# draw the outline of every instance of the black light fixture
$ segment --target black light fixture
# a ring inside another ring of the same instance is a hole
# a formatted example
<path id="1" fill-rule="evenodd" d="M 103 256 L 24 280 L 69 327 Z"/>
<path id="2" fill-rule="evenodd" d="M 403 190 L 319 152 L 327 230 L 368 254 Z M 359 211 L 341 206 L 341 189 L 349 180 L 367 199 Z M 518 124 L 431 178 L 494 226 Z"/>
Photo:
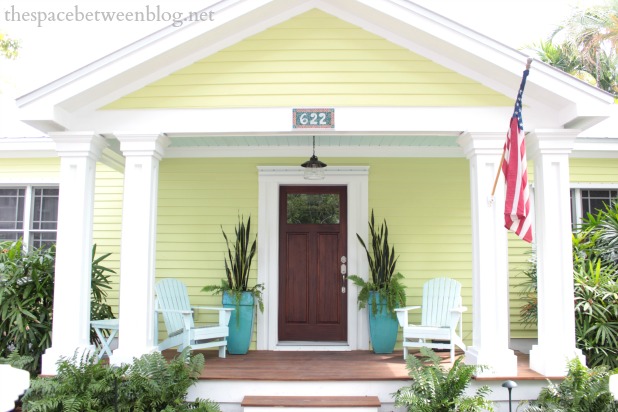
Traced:
<path id="1" fill-rule="evenodd" d="M 512 402 L 512 398 L 511 393 L 513 388 L 517 387 L 517 383 L 513 381 L 509 380 L 503 382 L 502 387 L 506 388 L 508 389 L 509 407 L 509 412 L 513 411 L 512 410 L 511 408 L 512 408 L 511 404 Z"/>
<path id="2" fill-rule="evenodd" d="M 324 179 L 325 175 L 324 173 L 324 169 L 327 165 L 318 159 L 315 154 L 315 136 L 313 136 L 313 154 L 309 160 L 301 164 L 304 169 L 304 178 L 310 180 L 319 180 Z"/>

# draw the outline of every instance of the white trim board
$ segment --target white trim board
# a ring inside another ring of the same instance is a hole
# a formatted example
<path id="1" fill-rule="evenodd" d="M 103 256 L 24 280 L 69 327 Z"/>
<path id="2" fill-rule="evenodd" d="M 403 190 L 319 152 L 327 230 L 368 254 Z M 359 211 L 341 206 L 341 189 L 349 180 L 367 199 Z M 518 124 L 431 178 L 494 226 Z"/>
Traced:
<path id="1" fill-rule="evenodd" d="M 366 276 L 368 268 L 364 251 L 357 240 L 356 234 L 366 238 L 368 233 L 368 166 L 327 167 L 325 180 L 316 181 L 304 180 L 302 167 L 272 166 L 258 166 L 259 197 L 258 206 L 258 269 L 257 282 L 264 284 L 265 311 L 257 315 L 257 350 L 301 350 L 307 347 L 306 343 L 278 345 L 278 279 L 279 269 L 278 265 L 279 209 L 279 186 L 284 185 L 343 185 L 348 187 L 348 208 L 348 273 Z M 357 307 L 357 289 L 350 281 L 347 288 L 348 324 L 348 342 L 346 349 L 351 350 L 368 349 L 369 342 L 368 321 L 366 310 L 359 311 Z M 342 350 L 342 346 L 338 344 L 331 347 L 321 345 L 322 350 Z"/>

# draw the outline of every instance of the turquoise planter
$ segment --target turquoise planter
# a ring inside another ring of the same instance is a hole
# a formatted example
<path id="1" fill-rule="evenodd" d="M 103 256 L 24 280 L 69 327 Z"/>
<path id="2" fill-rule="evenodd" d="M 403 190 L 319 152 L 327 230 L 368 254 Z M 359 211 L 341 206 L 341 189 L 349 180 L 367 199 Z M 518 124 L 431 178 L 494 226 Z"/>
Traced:
<path id="1" fill-rule="evenodd" d="M 386 301 L 379 296 L 376 292 L 370 292 L 368 306 L 370 334 L 371 341 L 374 353 L 379 354 L 388 354 L 393 352 L 397 340 L 398 328 L 398 322 L 395 316 L 394 316 L 387 311 Z M 377 309 L 375 315 L 373 309 L 374 301 L 374 295 Z"/>
<path id="2" fill-rule="evenodd" d="M 242 292 L 240 303 L 238 304 L 234 295 L 224 292 L 223 295 L 223 307 L 233 309 L 229 323 L 229 333 L 227 349 L 229 354 L 245 354 L 248 352 L 251 340 L 254 321 L 254 313 L 255 305 L 254 296 L 249 292 Z"/>

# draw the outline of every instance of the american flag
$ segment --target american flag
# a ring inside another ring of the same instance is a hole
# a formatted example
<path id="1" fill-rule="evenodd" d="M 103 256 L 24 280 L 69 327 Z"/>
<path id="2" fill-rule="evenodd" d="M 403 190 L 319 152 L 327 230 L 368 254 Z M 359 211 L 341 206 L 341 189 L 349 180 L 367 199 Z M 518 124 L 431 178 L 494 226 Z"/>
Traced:
<path id="1" fill-rule="evenodd" d="M 526 69 L 523 75 L 510 124 L 504 149 L 504 156 L 502 168 L 505 178 L 506 189 L 505 208 L 505 227 L 509 230 L 514 232 L 522 239 L 527 242 L 532 243 L 532 218 L 530 214 L 530 203 L 527 173 L 527 165 L 522 114 L 522 98 L 526 80 L 530 70 Z"/>

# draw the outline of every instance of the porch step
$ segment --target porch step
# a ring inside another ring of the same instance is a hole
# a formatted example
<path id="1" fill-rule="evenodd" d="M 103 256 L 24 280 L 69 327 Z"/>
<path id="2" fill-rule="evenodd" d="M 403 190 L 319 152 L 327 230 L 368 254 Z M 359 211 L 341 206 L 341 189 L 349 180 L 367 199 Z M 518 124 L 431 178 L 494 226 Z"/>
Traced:
<path id="1" fill-rule="evenodd" d="M 286 412 L 292 412 L 296 410 L 302 412 L 308 412 L 312 411 L 323 412 L 331 410 L 338 412 L 377 412 L 381 405 L 380 399 L 376 396 L 245 396 L 241 404 L 244 412 L 259 412 L 272 411 L 276 409 L 286 408 Z"/>

